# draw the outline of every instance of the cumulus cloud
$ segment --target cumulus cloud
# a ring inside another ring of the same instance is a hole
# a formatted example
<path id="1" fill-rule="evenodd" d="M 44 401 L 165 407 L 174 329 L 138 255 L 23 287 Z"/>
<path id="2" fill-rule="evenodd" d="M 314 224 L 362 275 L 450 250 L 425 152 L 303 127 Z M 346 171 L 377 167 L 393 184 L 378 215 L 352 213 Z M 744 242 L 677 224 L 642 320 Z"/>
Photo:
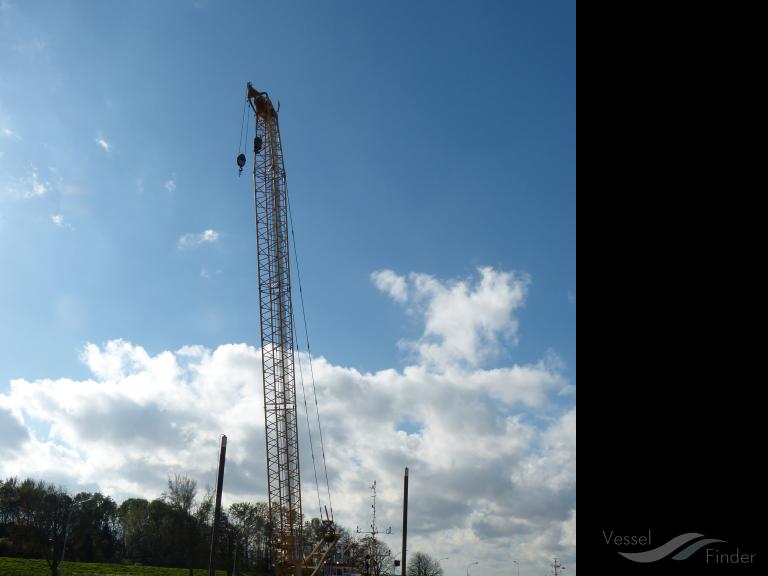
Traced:
<path id="1" fill-rule="evenodd" d="M 405 343 L 416 351 L 421 361 L 435 366 L 444 366 L 462 362 L 474 367 L 496 354 L 502 341 L 515 343 L 518 325 L 514 312 L 523 305 L 530 281 L 527 275 L 509 272 L 497 271 L 490 267 L 480 267 L 479 278 L 443 281 L 426 274 L 412 273 L 405 278 L 388 269 L 374 272 L 372 279 L 377 288 L 386 293 L 397 302 L 405 305 L 413 312 L 425 315 L 425 330 L 420 340 Z"/>
<path id="2" fill-rule="evenodd" d="M 575 409 L 552 401 L 568 384 L 559 364 L 549 356 L 536 363 L 484 369 L 469 361 L 437 363 L 441 355 L 424 354 L 411 366 L 366 373 L 319 356 L 313 364 L 336 521 L 349 528 L 370 525 L 370 484 L 377 480 L 377 525 L 394 529 L 390 546 L 396 550 L 401 519 L 403 467 L 410 467 L 409 541 L 411 549 L 451 558 L 443 563 L 447 574 L 462 574 L 468 562 L 483 557 L 484 574 L 502 573 L 511 558 L 521 559 L 521 573 L 536 570 L 554 553 L 572 564 L 575 551 Z M 87 344 L 80 357 L 92 376 L 86 379 L 13 380 L 7 395 L 0 394 L 0 440 L 8 455 L 0 460 L 0 474 L 50 478 L 54 475 L 73 490 L 80 486 L 94 486 L 117 497 L 160 495 L 168 474 L 185 473 L 202 485 L 215 483 L 219 434 L 229 436 L 224 501 L 266 498 L 263 408 L 260 349 L 244 344 L 224 344 L 212 349 L 196 345 L 154 354 L 131 342 L 116 340 L 101 345 Z M 477 323 L 461 312 L 465 328 L 500 345 L 518 329 L 511 312 L 521 304 L 525 281 L 519 276 L 482 268 L 478 279 L 448 282 L 417 275 L 398 277 L 377 275 L 382 289 L 396 299 L 403 284 L 407 297 L 400 303 L 422 311 L 425 335 L 449 349 L 453 338 L 449 328 L 429 328 L 432 319 L 448 312 L 437 310 L 436 301 L 497 311 L 506 318 L 506 325 Z M 304 413 L 299 417 L 306 515 L 317 515 Z M 308 357 L 299 354 L 297 372 L 300 413 L 302 380 L 310 395 Z M 5 441 L 2 426 L 16 431 Z M 310 422 L 316 422 L 312 399 L 310 403 Z"/>
<path id="3" fill-rule="evenodd" d="M 117 339 L 103 346 L 87 345 L 80 356 L 93 375 L 92 379 L 77 381 L 67 379 L 30 381 L 12 380 L 9 394 L 0 397 L 3 403 L 38 424 L 24 454 L 0 464 L 3 473 L 46 477 L 54 470 L 67 470 L 67 485 L 95 484 L 116 495 L 138 494 L 149 497 L 159 495 L 165 475 L 176 471 L 199 477 L 203 486 L 208 480 L 206 459 L 200 457 L 224 430 L 236 445 L 232 452 L 233 467 L 241 467 L 247 455 L 257 461 L 255 435 L 261 422 L 254 385 L 260 372 L 258 351 L 245 345 L 223 345 L 214 350 L 192 347 L 152 356 L 139 346 Z M 258 483 L 248 487 L 251 493 L 261 493 L 263 486 Z M 154 471 L 144 481 L 136 468 Z"/>
<path id="4" fill-rule="evenodd" d="M 376 287 L 383 292 L 387 293 L 391 297 L 398 303 L 405 303 L 408 297 L 406 280 L 402 277 L 390 270 L 380 270 L 372 273 L 371 278 Z"/>
<path id="5" fill-rule="evenodd" d="M 166 192 L 173 193 L 176 189 L 176 185 L 175 174 L 173 177 L 169 179 L 164 183 L 164 188 L 168 191 Z"/>
<path id="6" fill-rule="evenodd" d="M 0 440 L 0 456 L 7 458 L 12 457 L 15 453 L 17 454 L 23 444 L 29 437 L 28 431 L 19 417 L 12 412 L 9 408 L 4 406 L 0 401 Z"/>
<path id="7" fill-rule="evenodd" d="M 177 248 L 181 250 L 186 250 L 198 247 L 204 244 L 211 244 L 217 242 L 220 236 L 218 232 L 212 229 L 208 229 L 199 234 L 191 233 L 187 233 L 180 237 L 177 242 Z"/>

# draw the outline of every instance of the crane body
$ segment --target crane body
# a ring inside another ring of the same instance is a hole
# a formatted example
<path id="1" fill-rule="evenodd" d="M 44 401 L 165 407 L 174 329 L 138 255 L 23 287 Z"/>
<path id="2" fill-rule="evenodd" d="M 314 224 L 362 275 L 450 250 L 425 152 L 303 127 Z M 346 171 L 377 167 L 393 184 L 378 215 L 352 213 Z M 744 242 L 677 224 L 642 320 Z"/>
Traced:
<path id="1" fill-rule="evenodd" d="M 277 576 L 302 575 L 302 567 L 314 560 L 317 564 L 312 574 L 316 574 L 328 553 L 338 539 L 330 519 L 322 521 L 326 530 L 322 540 L 304 560 L 303 552 L 301 488 L 294 354 L 294 339 L 289 244 L 288 199 L 282 148 L 277 113 L 266 92 L 259 92 L 249 82 L 247 86 L 247 100 L 255 116 L 253 179 L 256 223 L 260 320 L 265 426 L 269 520 L 274 563 Z M 238 164 L 242 170 L 241 159 Z"/>

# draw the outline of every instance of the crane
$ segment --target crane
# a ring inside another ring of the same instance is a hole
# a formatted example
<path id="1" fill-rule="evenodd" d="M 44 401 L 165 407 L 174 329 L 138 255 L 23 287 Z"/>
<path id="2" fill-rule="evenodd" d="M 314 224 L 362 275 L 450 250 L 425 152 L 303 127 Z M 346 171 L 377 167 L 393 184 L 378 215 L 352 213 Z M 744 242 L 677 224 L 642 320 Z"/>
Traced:
<path id="1" fill-rule="evenodd" d="M 339 538 L 327 513 L 323 523 L 323 537 L 304 559 L 303 550 L 301 488 L 294 354 L 293 313 L 291 295 L 287 186 L 277 113 L 267 93 L 258 91 L 247 82 L 247 101 L 256 119 L 253 155 L 253 179 L 256 225 L 259 297 L 265 425 L 269 521 L 276 576 L 302 576 L 302 567 L 310 567 L 315 575 Z M 245 154 L 239 154 L 237 163 L 241 171 L 246 161 Z"/>

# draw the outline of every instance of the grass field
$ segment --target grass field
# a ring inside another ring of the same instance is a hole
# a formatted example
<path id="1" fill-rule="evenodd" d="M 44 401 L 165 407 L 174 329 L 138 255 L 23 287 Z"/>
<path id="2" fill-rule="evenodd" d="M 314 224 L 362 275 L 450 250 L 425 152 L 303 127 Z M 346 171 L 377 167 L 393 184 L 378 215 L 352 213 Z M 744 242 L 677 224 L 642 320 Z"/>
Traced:
<path id="1" fill-rule="evenodd" d="M 188 568 L 176 568 L 124 565 L 118 564 L 69 562 L 65 561 L 60 567 L 59 572 L 60 576 L 75 576 L 79 575 L 98 576 L 188 576 Z M 45 560 L 0 557 L 0 576 L 49 576 L 51 573 Z M 208 576 L 208 569 L 194 569 L 194 576 Z M 216 576 L 226 576 L 226 571 L 217 569 Z"/>

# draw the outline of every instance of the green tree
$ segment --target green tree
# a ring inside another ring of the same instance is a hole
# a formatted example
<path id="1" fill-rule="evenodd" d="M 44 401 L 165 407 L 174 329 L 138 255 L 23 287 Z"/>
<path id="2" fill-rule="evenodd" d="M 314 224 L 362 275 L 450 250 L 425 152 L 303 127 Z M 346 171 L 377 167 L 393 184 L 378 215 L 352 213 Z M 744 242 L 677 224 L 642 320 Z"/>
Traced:
<path id="1" fill-rule="evenodd" d="M 123 557 L 134 563 L 146 563 L 150 555 L 150 544 L 147 540 L 149 525 L 149 503 L 146 499 L 131 498 L 124 501 L 117 510 Z"/>
<path id="2" fill-rule="evenodd" d="M 18 512 L 19 504 L 18 491 L 19 483 L 17 477 L 10 477 L 0 483 L 0 526 L 7 526 L 15 523 Z"/>
<path id="3" fill-rule="evenodd" d="M 149 554 L 148 563 L 163 566 L 177 566 L 183 563 L 185 559 L 184 540 L 185 534 L 183 533 L 180 514 L 162 499 L 156 499 L 149 503 L 146 540 L 149 544 L 148 549 Z"/>
<path id="4" fill-rule="evenodd" d="M 193 569 L 196 563 L 198 553 L 202 554 L 205 547 L 200 545 L 208 540 L 210 530 L 207 525 L 213 508 L 213 492 L 209 489 L 201 501 L 197 500 L 197 482 L 184 475 L 176 474 L 173 479 L 168 478 L 168 491 L 163 494 L 163 498 L 177 514 L 177 521 L 180 522 L 183 535 L 183 547 L 185 551 L 186 562 L 189 572 L 189 576 L 193 576 Z M 201 558 L 199 563 L 203 563 Z"/>
<path id="5" fill-rule="evenodd" d="M 118 546 L 118 534 L 117 505 L 111 497 L 96 493 L 83 492 L 76 495 L 72 509 L 67 541 L 66 558 L 71 558 L 87 562 L 110 562 L 116 559 L 119 553 Z"/>
<path id="6" fill-rule="evenodd" d="M 30 479 L 26 479 L 17 486 L 18 506 L 12 538 L 18 544 L 21 555 L 28 556 L 41 557 L 45 559 L 53 576 L 57 576 L 72 503 L 72 499 L 63 488 Z"/>
<path id="7" fill-rule="evenodd" d="M 267 529 L 267 505 L 263 502 L 252 503 L 246 502 L 241 502 L 230 505 L 227 515 L 237 542 L 237 557 L 241 559 L 237 562 L 242 566 L 266 568 L 268 542 Z"/>

